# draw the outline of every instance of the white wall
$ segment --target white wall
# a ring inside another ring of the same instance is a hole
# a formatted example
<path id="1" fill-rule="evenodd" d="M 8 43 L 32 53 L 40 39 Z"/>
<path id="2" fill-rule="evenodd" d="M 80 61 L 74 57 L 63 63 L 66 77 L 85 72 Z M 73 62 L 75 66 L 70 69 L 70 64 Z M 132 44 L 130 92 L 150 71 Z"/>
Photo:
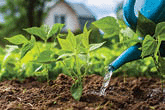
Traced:
<path id="1" fill-rule="evenodd" d="M 77 17 L 76 14 L 66 3 L 61 2 L 57 4 L 51 8 L 49 12 L 47 17 L 46 18 L 44 22 L 44 24 L 52 26 L 54 23 L 54 18 L 55 20 L 54 16 L 57 14 L 58 15 L 65 15 L 65 30 L 70 29 L 71 29 L 72 33 L 73 32 L 80 28 L 80 25 Z"/>

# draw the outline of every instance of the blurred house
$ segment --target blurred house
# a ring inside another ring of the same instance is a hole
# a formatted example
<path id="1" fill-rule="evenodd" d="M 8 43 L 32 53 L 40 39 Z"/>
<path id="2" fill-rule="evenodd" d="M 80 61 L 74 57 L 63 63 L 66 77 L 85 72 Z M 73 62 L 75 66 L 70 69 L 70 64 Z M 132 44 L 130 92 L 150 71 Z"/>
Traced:
<path id="1" fill-rule="evenodd" d="M 77 32 L 75 31 L 81 30 L 82 32 L 85 23 L 88 21 L 87 27 L 89 27 L 89 26 L 92 22 L 96 20 L 95 16 L 92 13 L 87 7 L 82 4 L 70 3 L 66 2 L 66 1 L 61 0 L 59 1 L 58 1 L 51 7 L 50 8 L 47 16 L 45 20 L 44 19 L 44 24 L 51 26 L 56 23 L 60 23 L 65 24 L 65 26 L 63 29 L 64 33 L 65 31 L 66 33 L 67 29 L 71 29 L 72 32 Z"/>

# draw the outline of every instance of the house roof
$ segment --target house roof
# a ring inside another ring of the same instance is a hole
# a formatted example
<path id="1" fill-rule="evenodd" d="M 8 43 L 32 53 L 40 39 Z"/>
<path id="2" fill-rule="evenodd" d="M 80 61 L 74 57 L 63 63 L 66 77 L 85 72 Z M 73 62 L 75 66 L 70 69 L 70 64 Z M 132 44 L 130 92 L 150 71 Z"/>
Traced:
<path id="1" fill-rule="evenodd" d="M 95 18 L 95 16 L 93 14 L 84 4 L 80 3 L 72 3 L 64 1 L 64 3 L 68 4 L 73 10 L 73 12 L 74 10 L 76 14 L 80 17 L 81 16 L 82 17 L 86 17 Z M 56 6 L 56 4 L 59 4 L 57 3 L 61 1 L 53 1 L 54 3 L 54 5 L 52 5 L 52 2 L 46 6 L 50 7 L 50 11 L 51 9 L 52 8 Z"/>
<path id="2" fill-rule="evenodd" d="M 76 13 L 78 16 L 84 16 L 82 17 L 86 16 L 84 17 L 88 16 L 87 17 L 95 18 L 95 17 L 89 9 L 83 4 L 72 3 L 68 3 L 71 7 Z"/>

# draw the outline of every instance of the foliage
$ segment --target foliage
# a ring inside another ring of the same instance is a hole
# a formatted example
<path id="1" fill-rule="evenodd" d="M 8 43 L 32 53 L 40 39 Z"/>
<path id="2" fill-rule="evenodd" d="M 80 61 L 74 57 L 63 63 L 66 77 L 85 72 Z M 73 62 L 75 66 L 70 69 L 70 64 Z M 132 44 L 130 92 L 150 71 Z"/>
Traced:
<path id="1" fill-rule="evenodd" d="M 94 24 L 104 32 L 104 36 L 112 37 L 113 36 L 116 34 L 119 34 L 120 40 L 124 42 L 122 42 L 123 44 L 127 43 L 127 45 L 133 44 L 131 43 L 133 42 L 138 43 L 142 43 L 142 48 L 140 48 L 142 52 L 141 57 L 144 58 L 150 56 L 152 56 L 153 60 L 154 60 L 155 66 L 161 77 L 161 79 L 163 79 L 165 75 L 163 67 L 165 62 L 164 61 L 163 56 L 165 56 L 164 54 L 164 50 L 165 30 L 165 22 L 163 22 L 156 24 L 152 21 L 143 16 L 139 11 L 139 13 L 138 20 L 136 29 L 136 33 L 132 34 L 135 37 L 130 37 L 128 36 L 128 32 L 130 32 L 127 28 L 123 28 L 122 24 L 121 23 L 119 19 L 118 22 L 114 18 L 106 17 L 94 22 Z M 140 36 L 140 39 L 138 39 L 138 36 Z M 126 41 L 125 41 L 125 37 L 127 38 Z M 140 61 L 139 64 L 141 64 Z M 144 39 L 143 41 L 141 40 Z M 151 65 L 153 66 L 152 63 Z M 140 67 L 139 65 L 138 68 Z M 146 71 L 141 71 L 144 72 Z"/>
<path id="2" fill-rule="evenodd" d="M 99 20 L 93 23 L 93 24 L 104 32 L 104 38 L 111 38 L 117 35 L 118 35 L 120 39 L 120 43 L 115 43 L 118 44 L 118 48 L 120 48 L 122 47 L 124 51 L 127 47 L 128 47 L 133 45 L 137 43 L 142 43 L 142 58 L 153 55 L 157 55 L 159 52 L 160 54 L 159 49 L 160 45 L 163 40 L 163 28 L 163 24 L 161 24 L 162 29 L 160 29 L 160 24 L 158 24 L 157 23 L 157 28 L 155 23 L 145 17 L 139 12 L 138 22 L 137 26 L 136 33 L 131 30 L 125 26 L 121 20 L 118 20 L 112 17 L 106 17 Z M 136 74 L 132 76 L 146 75 L 144 73 L 145 71 L 147 76 L 148 72 L 149 73 L 154 70 L 155 72 L 155 69 L 153 61 L 141 60 L 137 60 L 139 61 L 135 61 L 122 66 L 122 68 L 117 71 L 122 71 L 125 73 L 132 73 Z M 160 41 L 160 37 L 150 37 L 153 36 L 158 36 L 158 34 L 156 33 L 162 33 L 162 37 Z M 158 26 L 160 31 L 162 32 L 156 32 L 158 31 Z M 128 65 L 136 65 L 132 67 Z M 155 32 L 152 31 L 156 30 L 155 31 Z M 141 38 L 138 37 L 141 36 Z M 141 40 L 144 39 L 144 41 Z"/>
<path id="3" fill-rule="evenodd" d="M 150 21 L 143 16 L 141 14 L 138 20 L 137 33 L 134 32 L 126 26 L 123 22 L 112 17 L 106 17 L 94 22 L 92 28 L 88 30 L 85 24 L 84 29 L 82 34 L 74 35 L 69 29 L 67 34 L 61 34 L 60 32 L 64 24 L 55 24 L 50 28 L 49 26 L 43 25 L 39 27 L 26 28 L 25 31 L 32 35 L 30 39 L 26 38 L 23 34 L 19 34 L 5 39 L 15 45 L 7 45 L 4 49 L 0 47 L 0 80 L 18 78 L 20 79 L 31 76 L 36 76 L 42 81 L 54 79 L 61 73 L 71 76 L 74 82 L 71 88 L 71 92 L 73 97 L 77 100 L 79 100 L 82 94 L 83 86 L 83 79 L 85 75 L 92 74 L 96 74 L 104 76 L 106 70 L 109 63 L 116 59 L 122 52 L 122 51 L 138 42 L 142 43 L 142 58 L 146 59 L 131 62 L 124 65 L 118 70 L 114 74 L 114 76 L 123 73 L 129 76 L 149 76 L 152 71 L 155 71 L 154 63 L 156 63 L 156 67 L 163 75 L 164 69 L 164 59 L 160 56 L 160 52 L 159 48 L 164 39 L 164 35 L 165 23 L 163 22 L 156 25 Z M 93 43 L 90 42 L 90 36 L 95 33 L 91 29 L 95 29 L 97 28 L 101 29 L 104 33 L 103 37 L 97 41 Z M 56 41 L 52 43 L 47 42 L 49 38 L 53 38 L 51 37 L 57 38 L 58 43 Z M 152 28 L 151 30 L 155 29 L 153 34 L 150 30 L 146 28 L 148 23 Z M 40 37 L 43 42 L 36 42 L 36 36 Z M 143 41 L 138 39 L 140 34 L 144 39 Z M 150 57 L 146 58 L 144 57 L 151 56 L 155 59 L 153 62 Z M 106 40 L 109 44 L 107 46 L 107 42 L 103 42 Z M 56 45 L 59 43 L 60 47 Z"/>
<path id="4" fill-rule="evenodd" d="M 53 64 L 56 59 L 55 57 L 57 54 L 56 49 L 54 49 L 54 46 L 52 46 L 46 47 L 48 38 L 53 37 L 53 35 L 57 33 L 61 30 L 64 25 L 62 24 L 56 24 L 50 28 L 47 26 L 35 27 L 24 29 L 26 31 L 31 34 L 31 39 L 29 40 L 25 37 L 22 35 L 17 35 L 10 38 L 4 38 L 7 40 L 12 43 L 16 45 L 21 45 L 21 49 L 18 48 L 18 46 L 12 46 L 8 49 L 11 49 L 8 53 L 4 58 L 4 61 L 8 58 L 13 51 L 15 51 L 15 47 L 17 50 L 17 61 L 13 61 L 14 62 L 10 63 L 11 61 L 7 62 L 8 65 L 9 63 L 12 64 L 14 66 L 18 65 L 19 66 L 18 69 L 22 69 L 21 68 L 22 65 L 24 69 L 26 73 L 27 72 L 30 71 L 31 73 L 29 74 L 35 73 L 36 76 L 38 76 L 38 74 L 44 74 L 44 77 L 45 75 L 48 80 L 49 78 L 49 68 L 51 72 L 52 68 L 51 66 L 54 65 L 55 67 L 55 64 Z M 35 37 L 32 35 L 36 35 L 39 37 L 44 40 L 44 44 L 40 45 L 36 42 Z M 4 62 L 2 62 L 2 67 L 7 67 L 3 65 L 7 64 Z M 5 73 L 1 73 L 2 77 L 4 74 Z M 32 55 L 28 54 L 31 53 Z M 30 66 L 30 70 L 29 68 Z M 29 67 L 26 67 L 27 66 Z M 36 66 L 38 67 L 35 67 Z"/>
<path id="5" fill-rule="evenodd" d="M 89 65 L 90 53 L 98 48 L 104 44 L 104 42 L 102 43 L 89 44 L 89 36 L 91 32 L 91 30 L 88 31 L 85 24 L 83 33 L 76 36 L 70 31 L 68 31 L 68 35 L 67 35 L 66 39 L 59 37 L 63 34 L 59 34 L 60 31 L 64 25 L 62 24 L 53 24 L 55 25 L 50 28 L 49 27 L 44 25 L 40 27 L 35 27 L 24 29 L 27 32 L 31 34 L 31 39 L 29 40 L 24 36 L 21 34 L 9 38 L 5 38 L 5 39 L 14 44 L 19 46 L 10 46 L 11 51 L 9 51 L 7 55 L 3 57 L 5 59 L 2 63 L 1 80 L 7 78 L 9 71 L 6 75 L 7 68 L 11 68 L 10 73 L 14 72 L 15 78 L 22 78 L 28 76 L 34 75 L 39 77 L 44 80 L 48 80 L 52 78 L 52 74 L 51 73 L 55 74 L 52 70 L 53 70 L 53 67 L 57 73 L 56 74 L 60 73 L 63 71 L 66 71 L 66 74 L 72 77 L 75 81 L 71 89 L 71 92 L 73 96 L 76 100 L 79 100 L 81 96 L 82 92 L 82 85 L 83 77 L 87 75 L 89 67 Z M 58 34 L 58 42 L 59 42 L 62 49 L 58 49 L 53 46 L 54 47 L 43 47 L 48 45 L 47 41 L 49 38 L 54 36 L 54 34 Z M 44 44 L 37 42 L 36 41 L 34 35 L 40 37 L 44 42 Z M 12 55 L 17 55 L 17 59 L 12 62 L 12 59 L 5 61 L 10 55 L 12 52 L 11 58 L 16 58 Z M 19 71 L 21 76 L 17 76 Z M 12 74 L 10 78 L 14 78 Z M 65 66 L 61 65 L 62 62 Z M 58 75 L 54 75 L 53 77 L 55 77 Z"/>
<path id="6" fill-rule="evenodd" d="M 112 17 L 106 17 L 104 18 L 103 18 L 93 23 L 96 27 L 99 27 L 104 33 L 105 31 L 104 36 L 104 38 L 111 37 L 118 34 L 120 29 L 119 30 L 119 26 L 117 22 L 115 21 L 117 20 Z"/>
<path id="7" fill-rule="evenodd" d="M 153 34 L 146 35 L 142 44 L 142 56 L 143 58 L 147 56 L 152 56 L 153 59 L 156 67 L 161 79 L 162 83 L 162 94 L 163 92 L 163 85 L 165 78 L 165 74 L 164 67 L 165 61 L 163 57 L 164 57 L 164 48 L 165 32 L 165 22 L 161 22 L 156 25 L 153 25 L 153 30 L 155 27 L 155 29 L 154 33 L 151 26 L 151 30 L 149 31 L 151 33 L 150 31 L 152 31 Z M 149 33 L 145 31 L 144 31 L 144 32 Z M 152 24 L 154 23 L 149 23 Z"/>
<path id="8" fill-rule="evenodd" d="M 87 75 L 89 66 L 89 59 L 91 51 L 93 51 L 100 47 L 104 44 L 104 42 L 102 43 L 93 44 L 89 44 L 89 36 L 91 32 L 91 30 L 88 31 L 85 24 L 84 28 L 84 32 L 82 34 L 75 36 L 74 35 L 69 29 L 68 34 L 68 35 L 65 39 L 58 37 L 58 40 L 62 49 L 64 52 L 65 53 L 60 56 L 59 56 L 58 60 L 63 60 L 64 66 L 68 71 L 68 75 L 72 77 L 75 81 L 76 82 L 72 85 L 71 90 L 72 96 L 77 100 L 79 100 L 82 94 L 82 85 L 83 77 Z M 71 66 L 67 65 L 68 61 L 68 60 L 71 62 L 73 62 L 69 65 Z M 83 69 L 85 71 L 80 71 Z"/>

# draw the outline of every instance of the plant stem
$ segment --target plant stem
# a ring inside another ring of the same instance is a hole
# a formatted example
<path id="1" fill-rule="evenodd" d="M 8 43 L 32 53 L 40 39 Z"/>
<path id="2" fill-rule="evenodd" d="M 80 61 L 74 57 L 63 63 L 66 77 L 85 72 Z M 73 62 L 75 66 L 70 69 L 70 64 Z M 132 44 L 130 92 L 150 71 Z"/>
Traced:
<path id="1" fill-rule="evenodd" d="M 73 69 L 69 68 L 71 69 L 68 69 L 64 61 L 62 61 L 62 62 L 64 66 L 67 70 L 67 72 L 71 73 L 72 74 L 70 74 L 73 80 L 75 80 L 75 78 L 74 77 L 75 76 L 78 77 L 76 73 L 74 71 L 70 71 Z M 75 75 L 73 77 L 72 72 L 73 73 Z"/>
<path id="2" fill-rule="evenodd" d="M 152 57 L 153 59 L 157 70 L 161 81 L 161 86 L 162 94 L 163 96 L 163 92 L 164 86 L 163 88 L 164 84 L 164 80 L 162 72 L 161 73 L 159 62 L 157 62 L 155 57 L 153 55 Z M 160 56 L 159 55 L 159 57 L 160 57 Z"/>
<path id="3" fill-rule="evenodd" d="M 89 50 L 86 56 L 86 60 L 85 71 L 84 76 L 86 76 L 88 71 L 89 65 Z"/>
<path id="4" fill-rule="evenodd" d="M 76 69 L 78 74 L 78 78 L 81 79 L 81 74 L 80 67 L 77 54 L 76 54 L 74 58 L 75 58 L 76 64 Z"/>
<path id="5" fill-rule="evenodd" d="M 126 72 L 124 70 L 124 85 L 126 81 Z"/>
<path id="6" fill-rule="evenodd" d="M 161 84 L 162 92 L 163 94 L 164 85 L 164 81 L 165 80 L 161 79 Z"/>
<path id="7" fill-rule="evenodd" d="M 47 64 L 44 64 L 46 69 L 47 75 L 47 83 L 49 80 L 49 76 Z"/>
<path id="8" fill-rule="evenodd" d="M 36 42 L 37 50 L 38 48 L 38 52 L 40 55 L 40 50 L 38 44 Z"/>

